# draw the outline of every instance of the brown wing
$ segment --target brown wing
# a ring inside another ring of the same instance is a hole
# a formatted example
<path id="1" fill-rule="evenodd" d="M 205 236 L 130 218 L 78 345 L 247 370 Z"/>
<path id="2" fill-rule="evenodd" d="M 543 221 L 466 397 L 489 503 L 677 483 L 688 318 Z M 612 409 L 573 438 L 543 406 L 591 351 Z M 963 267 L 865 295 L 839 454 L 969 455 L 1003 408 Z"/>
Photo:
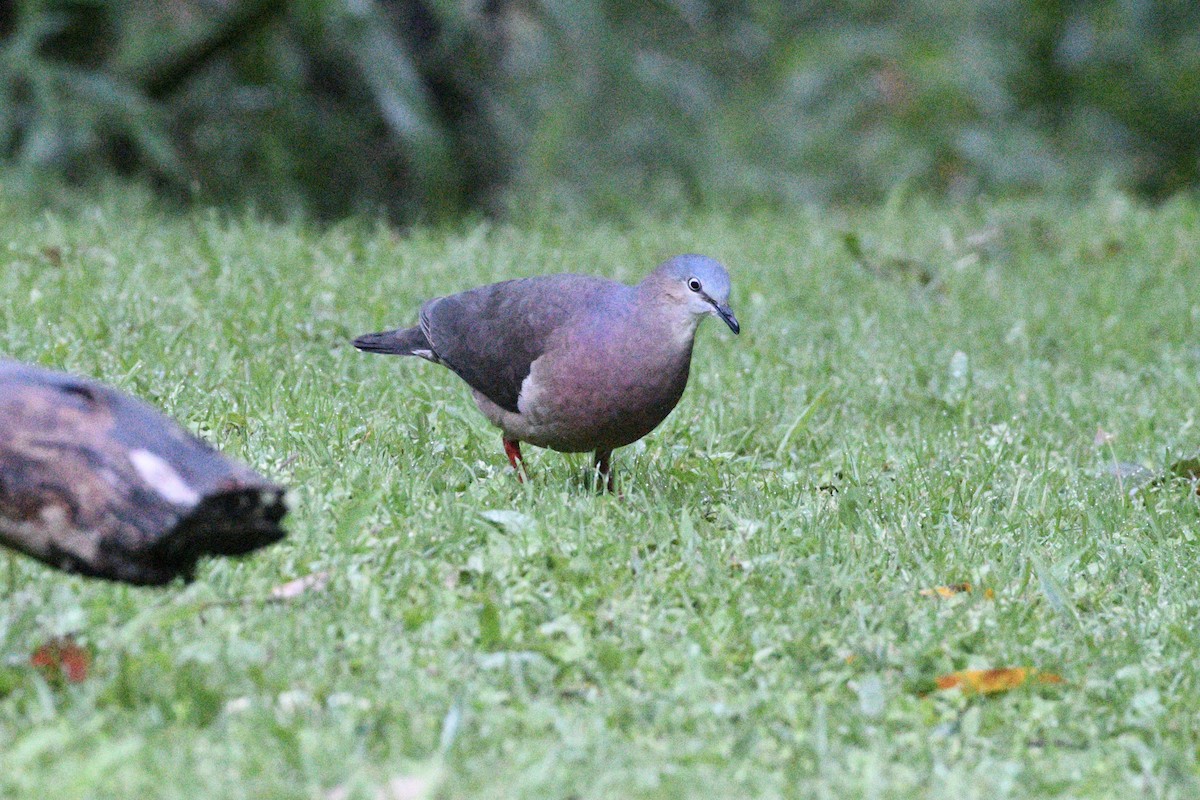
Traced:
<path id="1" fill-rule="evenodd" d="M 523 381 L 529 375 L 532 363 L 551 347 L 559 330 L 578 314 L 601 312 L 606 305 L 625 299 L 634 290 L 622 284 L 598 278 L 568 274 L 513 280 L 481 287 L 455 295 L 430 301 L 421 309 L 421 326 L 438 360 L 497 405 L 514 413 L 518 412 L 517 402 Z"/>

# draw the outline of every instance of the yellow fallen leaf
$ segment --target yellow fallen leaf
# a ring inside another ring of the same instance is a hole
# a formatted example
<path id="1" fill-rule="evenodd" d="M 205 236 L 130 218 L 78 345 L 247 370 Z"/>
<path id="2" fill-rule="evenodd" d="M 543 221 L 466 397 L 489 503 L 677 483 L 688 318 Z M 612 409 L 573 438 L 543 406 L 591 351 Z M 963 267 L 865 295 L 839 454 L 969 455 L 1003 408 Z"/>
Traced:
<path id="1" fill-rule="evenodd" d="M 948 598 L 960 593 L 968 593 L 972 591 L 972 585 L 966 581 L 961 583 L 939 586 L 919 590 L 920 596 Z"/>
<path id="2" fill-rule="evenodd" d="M 1024 667 L 1011 667 L 985 670 L 965 670 L 938 676 L 935 680 L 938 690 L 961 689 L 966 693 L 992 694 L 1010 690 L 1021 686 L 1030 681 L 1043 684 L 1057 684 L 1063 682 L 1063 678 L 1055 673 Z"/>

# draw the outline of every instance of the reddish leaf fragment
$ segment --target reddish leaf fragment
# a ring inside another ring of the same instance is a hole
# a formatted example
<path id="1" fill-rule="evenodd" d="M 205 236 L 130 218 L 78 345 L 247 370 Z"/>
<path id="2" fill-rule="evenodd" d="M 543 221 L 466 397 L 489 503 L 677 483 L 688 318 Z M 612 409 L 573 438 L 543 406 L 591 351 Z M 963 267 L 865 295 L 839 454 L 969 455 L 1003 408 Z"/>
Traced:
<path id="1" fill-rule="evenodd" d="M 49 640 L 35 650 L 30 659 L 30 664 L 41 671 L 48 681 L 66 681 L 70 683 L 79 683 L 87 679 L 91 658 L 87 650 L 77 645 L 69 635 Z"/>

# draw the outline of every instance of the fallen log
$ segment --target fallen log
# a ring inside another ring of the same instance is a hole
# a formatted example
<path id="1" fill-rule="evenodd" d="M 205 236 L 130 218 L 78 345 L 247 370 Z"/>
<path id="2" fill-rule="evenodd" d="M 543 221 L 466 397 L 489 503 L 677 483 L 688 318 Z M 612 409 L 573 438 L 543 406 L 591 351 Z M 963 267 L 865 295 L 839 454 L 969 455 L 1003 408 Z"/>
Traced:
<path id="1" fill-rule="evenodd" d="M 241 555 L 283 539 L 284 489 L 220 453 L 147 404 L 97 382 L 12 361 L 0 360 L 0 542 L 57 568 L 94 577 L 145 585 L 165 584 L 178 576 L 190 581 L 199 557 Z"/>

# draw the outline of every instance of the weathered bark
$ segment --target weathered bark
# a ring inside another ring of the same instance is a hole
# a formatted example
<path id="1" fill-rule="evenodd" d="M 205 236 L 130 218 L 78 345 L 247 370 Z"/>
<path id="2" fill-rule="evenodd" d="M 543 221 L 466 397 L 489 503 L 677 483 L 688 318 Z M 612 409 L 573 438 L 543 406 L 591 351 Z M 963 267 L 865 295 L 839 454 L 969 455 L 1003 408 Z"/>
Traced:
<path id="1" fill-rule="evenodd" d="M 280 522 L 286 512 L 283 488 L 228 459 L 149 406 L 96 382 L 0 359 L 0 542 L 60 569 L 135 584 L 164 584 L 178 575 L 190 580 L 197 560 L 203 555 L 240 555 L 280 540 L 285 534 Z"/>

